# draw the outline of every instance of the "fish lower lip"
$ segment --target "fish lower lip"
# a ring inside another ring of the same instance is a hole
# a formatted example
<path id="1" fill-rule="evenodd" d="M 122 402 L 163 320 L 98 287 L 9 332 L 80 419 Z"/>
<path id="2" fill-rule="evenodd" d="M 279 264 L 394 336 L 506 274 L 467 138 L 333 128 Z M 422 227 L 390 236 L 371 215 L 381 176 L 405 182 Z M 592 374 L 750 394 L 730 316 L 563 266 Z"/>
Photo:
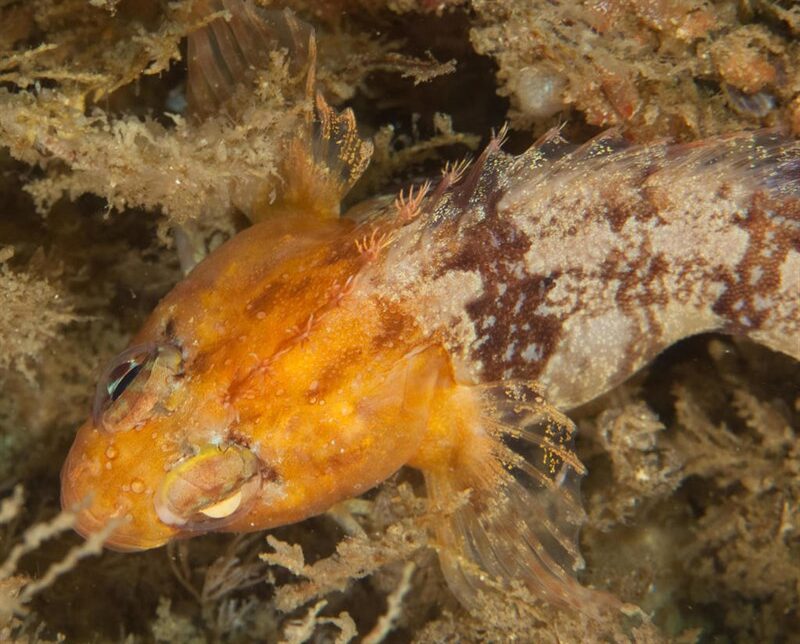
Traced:
<path id="1" fill-rule="evenodd" d="M 164 545 L 168 539 L 146 539 L 141 536 L 126 531 L 130 524 L 124 522 L 112 532 L 103 543 L 103 547 L 111 550 L 125 552 L 148 550 Z M 102 529 L 109 519 L 102 520 L 97 518 L 89 507 L 77 511 L 77 517 L 74 526 L 75 531 L 83 537 L 88 538 Z"/>

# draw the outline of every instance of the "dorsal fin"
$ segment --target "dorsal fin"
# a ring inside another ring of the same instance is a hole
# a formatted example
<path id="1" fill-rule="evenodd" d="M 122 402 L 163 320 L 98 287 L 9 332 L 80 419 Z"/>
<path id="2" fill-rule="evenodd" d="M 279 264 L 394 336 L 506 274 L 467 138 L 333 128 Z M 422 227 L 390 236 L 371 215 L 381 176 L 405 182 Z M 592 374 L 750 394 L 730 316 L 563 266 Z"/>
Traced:
<path id="1" fill-rule="evenodd" d="M 289 212 L 323 218 L 339 216 L 341 201 L 366 168 L 372 155 L 373 144 L 359 137 L 355 117 L 351 109 L 338 112 L 329 105 L 321 94 L 316 93 L 314 119 L 307 127 L 307 131 L 293 138 L 289 143 L 281 168 L 281 176 L 286 178 L 285 188 L 275 203 L 269 204 L 263 202 L 254 208 L 256 218 L 265 215 L 268 210 L 284 213 Z"/>
<path id="2" fill-rule="evenodd" d="M 359 138 L 354 113 L 349 108 L 340 113 L 333 109 L 315 89 L 316 45 L 313 28 L 300 20 L 288 9 L 282 11 L 259 9 L 249 0 L 202 0 L 194 9 L 197 20 L 220 14 L 189 36 L 189 77 L 187 95 L 190 114 L 202 119 L 222 111 L 235 120 L 239 117 L 235 98 L 238 92 L 252 83 L 258 71 L 270 67 L 275 50 L 286 50 L 291 83 L 297 81 L 297 103 L 306 102 L 304 125 L 289 137 L 279 165 L 279 183 L 271 176 L 258 183 L 242 207 L 253 221 L 275 216 L 326 218 L 338 216 L 342 199 L 368 166 L 373 148 L 372 144 Z"/>
<path id="3" fill-rule="evenodd" d="M 797 159 L 798 141 L 781 128 L 738 132 L 715 138 L 674 145 L 662 140 L 642 145 L 629 143 L 614 129 L 604 132 L 582 145 L 573 147 L 559 141 L 553 146 L 553 138 L 550 134 L 514 160 L 510 188 L 503 197 L 501 208 L 509 209 L 530 207 L 525 205 L 532 197 L 551 194 L 570 182 L 586 187 L 586 178 L 603 166 L 603 177 L 617 175 L 629 178 L 637 173 L 641 180 L 668 186 L 672 175 L 677 182 L 688 176 L 703 177 L 702 182 L 719 187 L 727 182 L 741 184 L 745 182 L 756 190 L 765 190 L 773 196 L 796 195 L 800 187 L 800 164 Z"/>

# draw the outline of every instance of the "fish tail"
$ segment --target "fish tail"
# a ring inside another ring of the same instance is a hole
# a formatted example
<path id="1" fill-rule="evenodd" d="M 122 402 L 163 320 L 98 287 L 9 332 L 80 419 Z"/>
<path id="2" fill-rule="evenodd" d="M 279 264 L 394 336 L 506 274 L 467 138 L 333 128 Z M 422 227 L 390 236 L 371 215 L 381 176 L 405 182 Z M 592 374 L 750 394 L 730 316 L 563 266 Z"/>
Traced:
<path id="1" fill-rule="evenodd" d="M 471 609 L 481 610 L 485 593 L 521 591 L 534 598 L 594 616 L 610 609 L 620 609 L 624 605 L 611 595 L 582 586 L 574 576 L 584 565 L 578 543 L 579 530 L 585 516 L 580 499 L 579 482 L 585 471 L 573 450 L 574 425 L 568 418 L 548 405 L 532 387 L 515 383 L 497 386 L 465 388 L 456 408 L 462 416 L 472 406 L 475 412 L 468 412 L 471 435 L 490 447 L 482 450 L 463 442 L 470 454 L 458 459 L 458 465 L 424 470 L 430 497 L 446 516 L 434 529 L 442 569 L 450 587 L 462 603 Z M 452 509 L 453 500 L 466 496 Z"/>

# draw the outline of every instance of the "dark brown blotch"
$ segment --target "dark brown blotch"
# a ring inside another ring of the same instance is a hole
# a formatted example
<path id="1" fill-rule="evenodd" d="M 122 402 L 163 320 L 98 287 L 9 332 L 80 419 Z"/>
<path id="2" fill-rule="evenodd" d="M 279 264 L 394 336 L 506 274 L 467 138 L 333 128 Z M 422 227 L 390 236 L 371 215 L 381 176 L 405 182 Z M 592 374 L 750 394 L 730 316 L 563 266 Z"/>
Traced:
<path id="1" fill-rule="evenodd" d="M 771 312 L 772 306 L 756 306 L 755 297 L 767 298 L 778 295 L 781 289 L 780 270 L 790 250 L 800 251 L 800 199 L 775 197 L 763 192 L 753 194 L 746 216 L 737 219 L 736 223 L 748 233 L 749 241 L 744 255 L 733 271 L 721 270 L 715 277 L 725 285 L 724 291 L 714 304 L 711 309 L 726 320 L 728 332 L 737 333 L 760 329 Z"/>

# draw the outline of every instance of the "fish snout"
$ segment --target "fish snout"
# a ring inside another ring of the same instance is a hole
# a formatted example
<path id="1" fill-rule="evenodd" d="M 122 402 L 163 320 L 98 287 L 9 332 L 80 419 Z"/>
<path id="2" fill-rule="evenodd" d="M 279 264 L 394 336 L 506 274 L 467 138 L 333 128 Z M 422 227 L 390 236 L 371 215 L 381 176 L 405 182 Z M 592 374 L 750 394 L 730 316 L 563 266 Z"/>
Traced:
<path id="1" fill-rule="evenodd" d="M 85 426 L 79 432 L 61 470 L 61 485 L 60 498 L 62 510 L 74 515 L 73 529 L 87 539 L 100 532 L 109 532 L 103 542 L 104 547 L 122 551 L 145 550 L 163 545 L 174 536 L 175 530 L 157 520 L 152 504 L 147 502 L 144 483 L 138 482 L 143 488 L 138 490 L 136 479 L 132 490 L 130 484 L 125 488 L 119 485 L 113 477 L 103 475 L 102 465 L 87 455 Z"/>

